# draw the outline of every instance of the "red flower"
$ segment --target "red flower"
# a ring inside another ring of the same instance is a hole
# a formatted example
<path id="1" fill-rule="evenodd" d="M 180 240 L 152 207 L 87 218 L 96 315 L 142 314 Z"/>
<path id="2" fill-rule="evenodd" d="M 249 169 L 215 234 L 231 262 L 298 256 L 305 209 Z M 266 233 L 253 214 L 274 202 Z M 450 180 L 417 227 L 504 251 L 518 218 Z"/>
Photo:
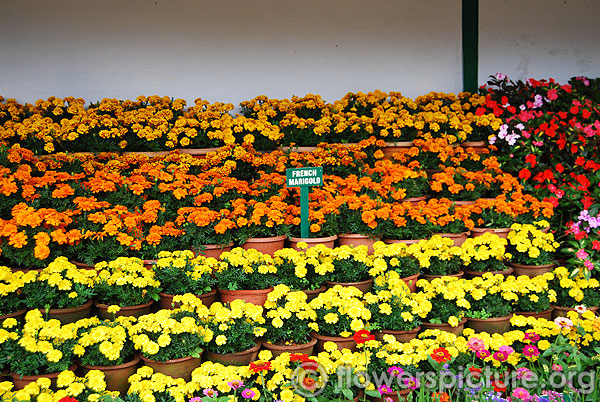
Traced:
<path id="1" fill-rule="evenodd" d="M 537 163 L 536 159 L 536 155 L 534 154 L 530 154 L 525 157 L 525 162 L 530 164 L 533 169 L 535 167 Z"/>
<path id="2" fill-rule="evenodd" d="M 520 179 L 527 180 L 531 177 L 531 173 L 528 169 L 524 168 L 519 171 L 519 175 L 518 175 Z"/>
<path id="3" fill-rule="evenodd" d="M 559 173 L 563 173 L 565 169 L 564 168 L 562 164 L 560 163 L 559 163 L 556 165 L 556 169 Z"/>
<path id="4" fill-rule="evenodd" d="M 472 365 L 469 369 L 469 371 L 471 375 L 474 379 L 478 379 L 480 378 L 482 374 L 482 370 L 481 368 L 477 368 L 473 366 Z"/>
<path id="5" fill-rule="evenodd" d="M 261 371 L 267 371 L 271 370 L 271 363 L 270 361 L 266 362 L 254 362 L 250 363 L 250 370 L 254 372 L 255 373 L 257 373 Z"/>
<path id="6" fill-rule="evenodd" d="M 57 402 L 79 402 L 78 400 L 72 397 L 66 396 L 62 398 Z"/>
<path id="7" fill-rule="evenodd" d="M 444 363 L 451 360 L 451 356 L 447 349 L 443 348 L 444 347 L 440 347 L 435 349 L 434 349 L 431 355 L 432 359 L 439 363 Z"/>
<path id="8" fill-rule="evenodd" d="M 595 250 L 600 250 L 600 241 L 596 240 L 595 240 L 593 241 L 592 242 L 592 249 Z"/>
<path id="9" fill-rule="evenodd" d="M 357 344 L 363 344 L 368 341 L 373 340 L 375 340 L 375 336 L 370 333 L 372 332 L 362 329 L 364 330 L 357 331 L 353 336 L 353 338 Z"/>

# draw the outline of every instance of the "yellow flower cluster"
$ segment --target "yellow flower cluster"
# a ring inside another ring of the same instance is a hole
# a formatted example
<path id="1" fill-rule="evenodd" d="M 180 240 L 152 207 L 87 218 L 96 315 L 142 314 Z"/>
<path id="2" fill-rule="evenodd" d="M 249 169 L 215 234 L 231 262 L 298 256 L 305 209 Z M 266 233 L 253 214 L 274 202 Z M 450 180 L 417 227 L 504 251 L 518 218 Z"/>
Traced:
<path id="1" fill-rule="evenodd" d="M 30 353 L 42 353 L 48 361 L 55 363 L 60 361 L 63 357 L 63 352 L 55 347 L 64 343 L 70 340 L 77 339 L 77 325 L 73 324 L 61 325 L 60 321 L 53 319 L 46 321 L 43 318 L 42 314 L 38 309 L 28 311 L 25 318 L 27 320 L 23 326 L 22 334 L 17 344 Z"/>
<path id="2" fill-rule="evenodd" d="M 10 295 L 14 295 L 18 296 L 22 291 L 23 287 L 26 283 L 30 283 L 36 281 L 37 271 L 29 271 L 25 272 L 21 271 L 14 271 L 10 268 L 5 266 L 0 266 L 0 297 L 6 297 Z M 2 311 L 1 307 L 0 311 Z"/>
<path id="3" fill-rule="evenodd" d="M 466 239 L 462 246 L 461 245 L 462 251 L 461 257 L 464 265 L 469 265 L 473 261 L 485 261 L 493 259 L 501 261 L 508 260 L 511 256 L 506 252 L 507 240 L 491 233 L 484 233 L 483 235 Z"/>
<path id="4" fill-rule="evenodd" d="M 539 257 L 542 251 L 549 253 L 556 251 L 560 244 L 554 240 L 554 236 L 551 232 L 545 233 L 536 227 L 536 225 L 515 223 L 511 226 L 511 230 L 508 234 L 507 239 L 510 244 L 518 253 L 525 254 L 531 259 L 535 259 Z"/>
<path id="5" fill-rule="evenodd" d="M 72 289 L 74 283 L 79 283 L 89 288 L 93 287 L 96 276 L 96 272 L 93 270 L 88 270 L 80 269 L 69 261 L 66 257 L 58 257 L 39 273 L 36 281 L 45 281 L 51 286 L 63 291 L 68 291 Z M 78 297 L 76 293 L 73 295 L 69 294 L 70 298 Z"/>
<path id="6" fill-rule="evenodd" d="M 274 287 L 274 290 L 270 292 L 264 305 L 266 319 L 271 320 L 271 325 L 276 328 L 281 328 L 285 320 L 295 316 L 301 320 L 308 321 L 314 321 L 317 317 L 316 312 L 311 308 L 307 302 L 307 297 L 306 293 L 299 291 L 292 292 L 288 286 L 281 284 Z"/>
<path id="7" fill-rule="evenodd" d="M 74 348 L 74 354 L 80 357 L 85 354 L 86 349 L 94 345 L 98 345 L 98 349 L 108 360 L 115 361 L 121 357 L 121 353 L 125 345 L 129 340 L 129 336 L 128 331 L 135 321 L 135 317 L 120 316 L 115 319 L 116 323 L 110 323 L 104 322 L 95 317 L 87 318 L 77 321 L 78 331 L 79 336 L 77 344 Z"/>
<path id="8" fill-rule="evenodd" d="M 213 265 L 216 264 L 216 259 L 211 259 L 214 261 L 207 261 L 208 259 L 201 255 L 197 256 L 190 250 L 184 250 L 182 251 L 175 251 L 171 252 L 167 251 L 163 251 L 159 252 L 155 267 L 159 269 L 168 267 L 183 268 L 189 264 L 193 267 L 191 272 L 185 272 L 193 279 L 198 279 L 204 275 L 211 274 L 213 270 Z"/>
<path id="9" fill-rule="evenodd" d="M 600 287 L 600 283 L 596 278 L 586 279 L 581 271 L 575 278 L 570 278 L 570 273 L 568 269 L 562 266 L 561 266 L 554 269 L 553 274 L 554 272 L 555 280 L 559 281 L 560 288 L 565 290 L 568 289 L 569 296 L 579 303 L 584 299 L 584 290 L 589 289 L 596 289 Z"/>
<path id="10" fill-rule="evenodd" d="M 137 288 L 146 288 L 150 287 L 155 288 L 160 288 L 160 282 L 156 280 L 154 271 L 145 267 L 141 259 L 132 257 L 120 257 L 109 262 L 104 261 L 96 264 L 95 268 L 97 273 L 97 280 L 106 283 L 111 286 L 122 286 L 131 285 Z"/>
<path id="11" fill-rule="evenodd" d="M 237 247 L 232 250 L 221 254 L 221 260 L 218 265 L 217 271 L 220 272 L 227 269 L 241 269 L 246 274 L 252 274 L 256 272 L 260 274 L 273 274 L 277 273 L 277 268 L 274 263 L 273 259 L 270 255 L 262 253 L 254 249 L 250 249 L 246 250 L 240 247 Z"/>
<path id="12" fill-rule="evenodd" d="M 517 293 L 519 298 L 527 297 L 530 301 L 535 303 L 539 301 L 539 295 L 547 293 L 549 298 L 550 303 L 556 302 L 556 293 L 553 289 L 549 289 L 549 282 L 554 278 L 554 274 L 549 272 L 532 278 L 522 275 L 514 279 L 515 284 L 515 288 L 514 292 Z M 509 279 L 515 278 L 510 275 Z"/>
<path id="13" fill-rule="evenodd" d="M 415 244 L 410 245 L 408 248 L 408 252 L 418 260 L 421 267 L 426 268 L 431 266 L 431 258 L 436 258 L 442 261 L 448 261 L 457 258 L 461 258 L 463 249 L 460 247 L 454 246 L 454 243 L 452 239 L 438 235 L 435 235 L 430 238 L 422 240 Z"/>
<path id="14" fill-rule="evenodd" d="M 310 301 L 309 306 L 316 311 L 321 310 L 333 310 L 336 312 L 331 312 L 325 315 L 325 321 L 334 324 L 340 319 L 340 316 L 347 316 L 351 321 L 350 325 L 351 330 L 355 332 L 365 328 L 368 321 L 371 317 L 371 313 L 364 305 L 363 301 L 361 300 L 363 295 L 361 291 L 352 286 L 348 287 L 343 287 L 339 285 L 335 286 L 320 294 L 314 299 Z M 308 324 L 314 331 L 319 332 L 319 324 L 316 322 Z M 349 337 L 353 333 L 345 331 L 339 334 L 342 337 Z"/>
<path id="15" fill-rule="evenodd" d="M 136 373 L 129 377 L 130 387 L 128 393 L 135 393 L 145 402 L 156 402 L 155 393 L 165 393 L 172 397 L 177 402 L 185 402 L 196 392 L 200 390 L 198 382 L 187 382 L 181 378 L 175 378 L 159 373 L 154 373 L 150 367 L 145 366 L 138 369 Z"/>

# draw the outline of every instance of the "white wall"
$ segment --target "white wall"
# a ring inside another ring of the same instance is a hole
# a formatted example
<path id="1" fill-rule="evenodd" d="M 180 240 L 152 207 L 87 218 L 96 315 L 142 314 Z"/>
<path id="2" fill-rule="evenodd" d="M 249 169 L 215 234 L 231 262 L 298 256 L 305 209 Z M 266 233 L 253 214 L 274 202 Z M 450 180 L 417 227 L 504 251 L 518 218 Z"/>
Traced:
<path id="1" fill-rule="evenodd" d="M 586 75 L 592 77 L 600 77 L 600 2 L 596 0 L 480 0 L 479 82 L 484 83 L 489 75 L 499 72 L 506 73 L 512 80 L 532 78 L 554 78 L 564 84 L 573 76 Z"/>
<path id="2" fill-rule="evenodd" d="M 339 99 L 348 91 L 395 90 L 412 97 L 432 91 L 456 92 L 462 88 L 460 0 L 243 0 L 215 1 L 187 0 L 19 0 L 3 2 L 0 17 L 0 95 L 30 102 L 51 96 L 74 96 L 93 101 L 106 97 L 127 98 L 155 94 L 184 98 L 190 103 L 198 96 L 211 101 L 239 102 L 261 94 L 280 98 L 319 92 L 327 100 Z"/>

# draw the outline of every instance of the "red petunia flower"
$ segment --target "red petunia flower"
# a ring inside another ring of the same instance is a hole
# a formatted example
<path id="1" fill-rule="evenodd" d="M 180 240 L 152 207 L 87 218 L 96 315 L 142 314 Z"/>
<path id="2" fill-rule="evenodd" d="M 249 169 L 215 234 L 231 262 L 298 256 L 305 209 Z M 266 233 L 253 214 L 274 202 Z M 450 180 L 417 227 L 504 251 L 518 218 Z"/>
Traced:
<path id="1" fill-rule="evenodd" d="M 57 402 L 79 402 L 78 400 L 74 398 L 69 396 L 66 396 L 62 398 Z"/>
<path id="2" fill-rule="evenodd" d="M 353 336 L 353 338 L 357 344 L 363 344 L 368 341 L 373 340 L 375 340 L 375 337 L 370 331 L 362 329 L 364 330 L 357 331 Z"/>
<path id="3" fill-rule="evenodd" d="M 451 356 L 447 349 L 442 347 L 441 347 L 434 349 L 431 355 L 432 359 L 439 363 L 444 363 L 451 360 Z"/>
<path id="4" fill-rule="evenodd" d="M 267 371 L 271 370 L 271 363 L 270 361 L 266 362 L 254 362 L 250 363 L 250 370 L 254 372 L 255 373 L 257 373 L 261 371 Z"/>

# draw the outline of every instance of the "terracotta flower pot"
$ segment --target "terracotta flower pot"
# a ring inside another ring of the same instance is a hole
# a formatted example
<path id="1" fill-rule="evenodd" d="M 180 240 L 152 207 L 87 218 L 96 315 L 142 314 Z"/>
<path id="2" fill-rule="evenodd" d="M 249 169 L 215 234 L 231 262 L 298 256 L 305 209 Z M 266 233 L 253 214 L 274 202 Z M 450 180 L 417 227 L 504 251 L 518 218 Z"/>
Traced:
<path id="1" fill-rule="evenodd" d="M 422 322 L 421 326 L 422 330 L 432 329 L 436 329 L 452 333 L 458 336 L 461 334 L 464 328 L 464 324 L 468 321 L 464 317 L 457 327 L 453 327 L 448 324 L 439 324 Z"/>
<path id="2" fill-rule="evenodd" d="M 81 262 L 75 261 L 71 261 L 77 268 L 82 269 L 93 270 L 96 268 L 93 266 L 91 266 Z"/>
<path id="3" fill-rule="evenodd" d="M 311 332 L 311 336 L 317 340 L 314 350 L 316 353 L 320 352 L 324 350 L 324 344 L 329 341 L 336 343 L 339 350 L 346 348 L 353 352 L 357 350 L 357 345 L 355 341 L 352 336 L 348 337 L 338 337 L 330 336 L 319 334 L 315 332 Z"/>
<path id="4" fill-rule="evenodd" d="M 502 334 L 506 332 L 510 331 L 511 327 L 510 320 L 514 315 L 512 314 L 506 316 L 500 317 L 495 317 L 484 319 L 480 319 L 467 317 L 467 327 L 472 328 L 476 333 L 485 332 L 490 334 L 497 333 Z"/>
<path id="5" fill-rule="evenodd" d="M 575 311 L 575 308 L 556 306 L 552 306 L 553 309 L 551 318 L 554 319 L 558 317 L 567 317 L 567 313 L 570 311 Z M 587 307 L 587 311 L 588 309 L 596 314 L 598 310 L 598 306 L 590 306 L 592 307 Z"/>
<path id="6" fill-rule="evenodd" d="M 218 290 L 214 289 L 209 292 L 199 295 L 194 295 L 199 298 L 206 307 L 210 307 L 217 299 L 217 291 Z M 173 298 L 177 295 L 173 295 L 164 293 L 159 293 L 160 298 L 159 303 L 159 309 L 173 309 Z M 175 303 L 175 308 L 179 308 L 179 303 Z"/>
<path id="7" fill-rule="evenodd" d="M 267 295 L 274 289 L 271 287 L 266 289 L 252 290 L 225 290 L 219 289 L 219 296 L 222 303 L 228 303 L 236 299 L 243 299 L 246 303 L 250 303 L 263 306 L 267 299 Z"/>
<path id="8" fill-rule="evenodd" d="M 169 155 L 170 151 L 127 151 L 123 152 L 123 155 L 142 155 L 146 156 L 150 158 L 159 157 L 163 157 Z"/>
<path id="9" fill-rule="evenodd" d="M 461 278 L 464 274 L 466 272 L 461 271 L 455 274 L 441 275 L 429 275 L 423 274 L 421 275 L 423 279 L 425 279 L 429 281 L 432 281 L 433 279 L 446 277 L 452 277 Z"/>
<path id="10" fill-rule="evenodd" d="M 337 235 L 333 235 L 333 236 L 317 238 L 309 238 L 289 237 L 289 243 L 290 247 L 296 250 L 300 250 L 297 245 L 299 242 L 303 242 L 307 243 L 307 249 L 315 246 L 318 244 L 322 244 L 329 248 L 333 248 L 338 237 Z"/>
<path id="11" fill-rule="evenodd" d="M 28 384 L 36 381 L 40 378 L 47 378 L 51 380 L 51 386 L 54 390 L 56 387 L 57 376 L 61 373 L 57 372 L 53 373 L 34 375 L 24 375 L 22 376 L 16 373 L 10 373 L 10 376 L 14 385 L 14 388 L 18 390 L 22 389 Z M 69 371 L 75 371 L 77 368 L 77 364 L 74 364 L 69 367 Z"/>
<path id="12" fill-rule="evenodd" d="M 90 317 L 91 309 L 93 301 L 89 300 L 82 305 L 77 307 L 67 308 L 63 308 L 49 309 L 47 317 L 49 319 L 58 319 L 62 325 L 75 322 L 80 319 Z M 46 317 L 46 309 L 39 309 L 41 312 L 43 317 Z"/>
<path id="13" fill-rule="evenodd" d="M 140 359 L 140 355 L 135 355 L 131 361 L 119 365 L 111 366 L 97 366 L 81 365 L 84 375 L 91 370 L 99 370 L 103 372 L 105 376 L 106 385 L 106 389 L 112 391 L 119 391 L 121 395 L 125 395 L 129 387 L 128 378 L 136 372 Z"/>
<path id="14" fill-rule="evenodd" d="M 408 396 L 412 391 L 412 389 L 408 388 L 407 389 L 403 389 L 397 392 L 394 392 L 390 394 L 387 394 L 381 397 L 370 397 L 369 395 L 369 400 L 373 402 L 385 402 L 387 398 L 389 398 L 394 402 L 404 402 L 408 400 Z"/>
<path id="15" fill-rule="evenodd" d="M 258 354 L 261 344 L 257 343 L 254 347 L 241 352 L 222 354 L 216 353 L 206 350 L 204 353 L 204 360 L 209 361 L 221 363 L 227 365 L 231 365 L 244 366 L 249 364 L 257 359 Z"/>
<path id="16" fill-rule="evenodd" d="M 472 148 L 473 152 L 477 154 L 482 154 L 487 147 L 487 143 L 484 141 L 468 141 L 460 144 L 460 145 L 466 152 L 468 148 Z"/>
<path id="17" fill-rule="evenodd" d="M 154 360 L 141 356 L 144 365 L 152 368 L 156 372 L 175 378 L 182 378 L 187 381 L 190 381 L 192 371 L 201 365 L 201 357 L 191 357 L 191 356 L 165 361 L 163 362 Z"/>
<path id="18" fill-rule="evenodd" d="M 197 248 L 193 250 L 196 256 L 203 256 L 207 258 L 211 258 L 219 259 L 221 254 L 222 253 L 231 251 L 233 247 L 233 242 L 227 244 L 215 245 L 203 245 L 203 249 Z"/>
<path id="19" fill-rule="evenodd" d="M 471 237 L 477 237 L 482 235 L 485 233 L 490 233 L 495 234 L 500 237 L 506 239 L 508 235 L 508 233 L 512 230 L 509 228 L 480 228 L 474 227 L 476 228 L 471 229 Z"/>
<path id="20" fill-rule="evenodd" d="M 418 333 L 421 329 L 421 326 L 417 326 L 417 327 L 411 330 L 402 331 L 396 330 L 383 330 L 375 332 L 375 338 L 379 341 L 383 341 L 383 336 L 388 334 L 394 336 L 398 342 L 408 342 L 411 340 L 416 338 Z"/>
<path id="21" fill-rule="evenodd" d="M 465 276 L 470 279 L 471 278 L 480 277 L 484 274 L 489 272 L 495 275 L 498 274 L 504 275 L 505 277 L 513 273 L 513 268 L 510 267 L 506 269 L 499 271 L 488 271 L 480 272 L 478 271 L 464 270 Z"/>
<path id="22" fill-rule="evenodd" d="M 0 316 L 0 324 L 6 319 L 10 318 L 14 318 L 18 321 L 20 322 L 22 321 L 24 316 L 27 311 L 26 307 L 25 309 L 22 309 L 15 312 Z"/>
<path id="23" fill-rule="evenodd" d="M 305 152 L 311 152 L 317 150 L 317 146 L 284 146 L 280 147 L 277 147 L 276 150 L 283 152 L 298 152 L 296 153 Z"/>
<path id="24" fill-rule="evenodd" d="M 508 263 L 509 266 L 513 268 L 513 275 L 518 276 L 525 275 L 531 278 L 541 275 L 548 272 L 552 272 L 557 265 L 555 263 L 542 265 L 528 265 L 512 263 Z"/>
<path id="25" fill-rule="evenodd" d="M 414 197 L 403 199 L 399 202 L 409 202 L 412 206 L 416 206 L 422 201 L 426 201 L 428 197 L 426 196 L 421 196 L 419 197 Z"/>
<path id="26" fill-rule="evenodd" d="M 209 152 L 217 152 L 221 149 L 217 147 L 215 148 L 182 148 L 178 149 L 181 154 L 188 154 L 192 156 L 193 158 L 198 159 L 202 159 L 206 158 L 206 157 Z"/>
<path id="27" fill-rule="evenodd" d="M 317 289 L 309 290 L 303 290 L 303 291 L 307 296 L 307 302 L 312 300 L 327 289 L 325 285 L 323 285 Z"/>
<path id="28" fill-rule="evenodd" d="M 145 268 L 152 270 L 156 264 L 158 260 L 142 260 L 142 262 Z"/>
<path id="29" fill-rule="evenodd" d="M 317 342 L 316 338 L 311 337 L 311 340 L 308 342 L 303 344 L 283 345 L 272 344 L 262 340 L 261 345 L 263 349 L 266 349 L 271 351 L 274 357 L 278 356 L 285 352 L 299 354 L 303 354 L 312 355 L 314 347 Z"/>
<path id="30" fill-rule="evenodd" d="M 373 244 L 380 239 L 379 238 L 375 238 L 360 234 L 345 233 L 343 234 L 338 234 L 338 246 L 346 245 L 351 246 L 359 246 L 363 245 L 367 247 L 369 255 L 373 253 Z"/>
<path id="31" fill-rule="evenodd" d="M 344 287 L 348 287 L 353 286 L 360 290 L 363 294 L 369 292 L 371 289 L 373 284 L 373 280 L 372 278 L 367 280 L 356 282 L 343 282 L 325 281 L 325 284 L 327 288 L 331 288 L 335 286 L 335 285 L 339 285 Z"/>
<path id="32" fill-rule="evenodd" d="M 547 310 L 538 313 L 534 312 L 514 312 L 514 315 L 521 315 L 527 317 L 544 318 L 548 320 L 552 320 L 552 315 L 553 309 L 552 307 Z"/>
<path id="33" fill-rule="evenodd" d="M 396 153 L 412 147 L 414 146 L 413 141 L 401 141 L 397 142 L 385 142 L 385 146 L 382 150 L 383 154 L 383 159 L 394 160 L 393 156 Z"/>
<path id="34" fill-rule="evenodd" d="M 384 238 L 383 241 L 384 243 L 388 244 L 403 243 L 408 245 L 415 244 L 424 239 L 394 239 Z"/>
<path id="35" fill-rule="evenodd" d="M 405 282 L 409 289 L 411 293 L 415 293 L 416 291 L 416 285 L 417 281 L 419 278 L 420 274 L 418 272 L 417 274 L 403 278 L 401 279 Z"/>
<path id="36" fill-rule="evenodd" d="M 283 235 L 283 236 L 270 237 L 260 238 L 249 238 L 246 242 L 240 246 L 245 249 L 254 249 L 264 254 L 269 254 L 267 255 L 273 256 L 275 252 L 284 248 L 287 236 Z"/>
<path id="37" fill-rule="evenodd" d="M 460 206 L 471 205 L 475 204 L 475 201 L 463 200 L 453 200 L 452 203 L 457 206 Z"/>
<path id="38" fill-rule="evenodd" d="M 151 307 L 154 302 L 153 300 L 149 301 L 149 302 L 137 305 L 131 306 L 126 306 L 122 307 L 115 315 L 115 317 L 122 316 L 126 316 L 139 317 L 143 315 L 149 314 Z M 97 314 L 99 318 L 104 319 L 112 319 L 113 315 L 107 311 L 110 306 L 106 304 L 99 303 L 95 303 L 97 310 Z"/>
<path id="39" fill-rule="evenodd" d="M 434 233 L 434 235 L 439 235 L 443 237 L 452 239 L 454 244 L 454 246 L 459 247 L 462 245 L 469 236 L 470 235 L 470 231 L 465 231 L 467 232 L 457 233 Z"/>

